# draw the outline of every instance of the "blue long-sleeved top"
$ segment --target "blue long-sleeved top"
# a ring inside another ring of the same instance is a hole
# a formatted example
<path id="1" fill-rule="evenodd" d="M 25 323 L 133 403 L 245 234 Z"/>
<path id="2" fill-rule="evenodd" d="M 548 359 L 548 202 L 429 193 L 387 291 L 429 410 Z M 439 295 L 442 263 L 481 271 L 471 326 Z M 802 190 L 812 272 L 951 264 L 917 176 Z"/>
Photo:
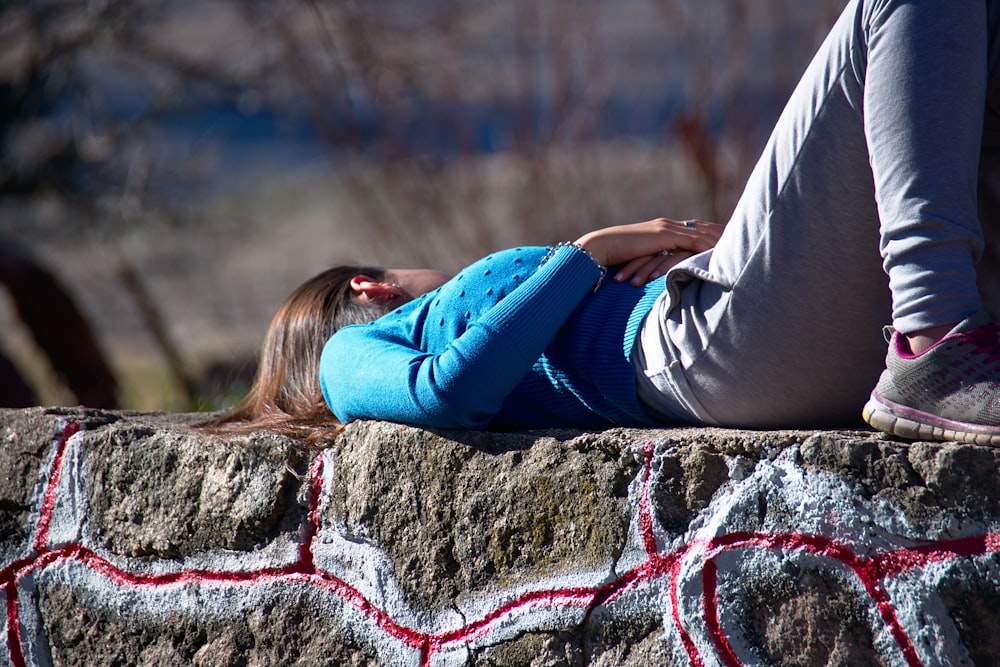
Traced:
<path id="1" fill-rule="evenodd" d="M 498 252 L 472 264 L 441 287 L 368 324 L 343 327 L 324 345 L 319 372 L 323 394 L 334 415 L 341 420 L 378 419 L 443 428 L 529 428 L 552 427 L 600 428 L 612 425 L 639 426 L 653 423 L 637 402 L 631 352 L 641 321 L 663 289 L 662 279 L 640 288 L 607 280 L 596 293 L 592 291 L 600 270 L 583 251 L 564 245 L 542 264 L 547 248 L 527 247 Z"/>

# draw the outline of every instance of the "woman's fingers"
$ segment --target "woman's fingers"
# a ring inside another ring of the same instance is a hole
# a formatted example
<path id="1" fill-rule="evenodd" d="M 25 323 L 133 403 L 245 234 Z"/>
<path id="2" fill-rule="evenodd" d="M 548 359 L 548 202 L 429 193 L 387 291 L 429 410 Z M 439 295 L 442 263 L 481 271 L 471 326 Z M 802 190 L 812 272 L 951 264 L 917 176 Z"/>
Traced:
<path id="1" fill-rule="evenodd" d="M 629 282 L 635 286 L 642 286 L 665 275 L 669 269 L 684 259 L 696 253 L 685 250 L 674 250 L 655 255 L 637 258 L 625 264 L 615 274 L 613 279 L 617 282 Z"/>
<path id="2" fill-rule="evenodd" d="M 657 240 L 666 245 L 656 253 L 634 258 L 624 264 L 614 275 L 614 280 L 618 282 L 628 282 L 635 286 L 642 286 L 665 275 L 668 270 L 686 258 L 715 246 L 724 230 L 724 225 L 695 219 L 680 221 L 664 218 L 658 218 L 639 225 L 647 225 L 658 229 Z"/>
<path id="3" fill-rule="evenodd" d="M 724 230 L 724 225 L 716 223 L 694 219 L 682 221 L 663 219 L 664 221 L 680 228 L 676 233 L 690 238 L 693 245 L 690 249 L 699 252 L 715 246 Z"/>
<path id="4" fill-rule="evenodd" d="M 589 251 L 600 264 L 607 266 L 624 265 L 634 260 L 651 257 L 664 250 L 685 250 L 700 252 L 715 246 L 722 232 L 722 225 L 696 220 L 680 221 L 663 218 L 659 218 L 640 223 L 610 227 L 594 231 L 584 235 L 577 242 Z"/>

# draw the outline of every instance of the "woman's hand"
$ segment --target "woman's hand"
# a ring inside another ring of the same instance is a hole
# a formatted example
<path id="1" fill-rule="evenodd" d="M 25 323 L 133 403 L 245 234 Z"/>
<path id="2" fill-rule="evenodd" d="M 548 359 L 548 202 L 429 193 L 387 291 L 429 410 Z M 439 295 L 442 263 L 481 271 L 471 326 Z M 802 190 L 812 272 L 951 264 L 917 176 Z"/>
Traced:
<path id="1" fill-rule="evenodd" d="M 642 285 L 665 274 L 667 270 L 685 258 L 715 246 L 724 228 L 721 224 L 696 220 L 678 221 L 662 218 L 658 218 L 647 222 L 609 227 L 591 232 L 579 238 L 576 243 L 587 249 L 599 263 L 605 266 L 619 267 L 613 277 L 616 282 L 630 281 L 634 285 Z"/>

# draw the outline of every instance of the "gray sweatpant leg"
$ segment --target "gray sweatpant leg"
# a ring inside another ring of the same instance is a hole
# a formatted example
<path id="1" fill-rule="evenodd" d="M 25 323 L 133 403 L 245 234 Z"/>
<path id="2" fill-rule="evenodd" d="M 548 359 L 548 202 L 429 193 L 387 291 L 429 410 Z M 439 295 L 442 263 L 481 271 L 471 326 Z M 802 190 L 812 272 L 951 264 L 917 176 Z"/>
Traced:
<path id="1" fill-rule="evenodd" d="M 921 106 L 896 99 L 872 99 L 872 90 L 900 92 L 898 84 L 872 78 L 894 76 L 893 67 L 869 66 L 869 57 L 891 58 L 900 21 L 929 23 L 923 16 L 897 12 L 899 6 L 943 6 L 960 29 L 959 5 L 982 10 L 983 3 L 879 0 L 858 0 L 848 6 L 808 69 L 780 119 L 716 248 L 684 262 L 667 275 L 668 289 L 640 332 L 648 381 L 640 396 L 666 419 L 756 428 L 860 424 L 860 410 L 884 365 L 885 346 L 881 328 L 892 320 L 893 310 L 886 270 L 894 277 L 893 294 L 920 294 L 924 304 L 896 303 L 896 311 L 915 328 L 936 324 L 935 318 L 964 317 L 981 308 L 972 265 L 983 246 L 973 198 L 971 220 L 933 220 L 926 237 L 920 232 L 922 210 L 905 211 L 905 198 L 921 195 L 908 186 L 936 185 L 942 177 L 961 196 L 968 182 L 969 155 L 978 160 L 980 136 L 964 125 L 950 137 L 934 136 L 933 150 L 951 151 L 942 162 L 949 171 L 959 164 L 966 172 L 928 173 L 906 160 L 922 156 L 902 139 L 919 143 L 919 137 L 905 136 L 916 119 L 905 116 Z M 972 111 L 981 124 L 985 68 L 964 68 L 959 53 L 953 67 L 939 68 L 935 75 L 961 78 L 966 71 L 977 81 L 948 81 L 949 89 L 980 101 Z M 938 294 L 945 301 L 924 322 L 928 295 Z M 940 257 L 945 284 L 934 283 L 937 268 L 924 263 Z M 944 26 L 937 25 L 932 50 L 939 54 Z M 869 145 L 880 150 L 881 160 L 869 165 Z M 935 215 L 955 201 L 937 198 Z M 865 114 L 865 105 L 880 107 L 877 119 Z"/>

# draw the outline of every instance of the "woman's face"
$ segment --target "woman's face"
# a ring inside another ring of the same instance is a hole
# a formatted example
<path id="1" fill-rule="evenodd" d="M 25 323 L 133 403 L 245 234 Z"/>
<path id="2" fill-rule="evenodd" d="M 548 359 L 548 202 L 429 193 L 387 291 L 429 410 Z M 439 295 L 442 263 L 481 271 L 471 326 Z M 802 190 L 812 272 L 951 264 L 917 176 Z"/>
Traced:
<path id="1" fill-rule="evenodd" d="M 408 301 L 439 287 L 452 278 L 450 274 L 435 270 L 427 269 L 387 269 L 387 281 L 394 283 L 401 288 Z"/>

